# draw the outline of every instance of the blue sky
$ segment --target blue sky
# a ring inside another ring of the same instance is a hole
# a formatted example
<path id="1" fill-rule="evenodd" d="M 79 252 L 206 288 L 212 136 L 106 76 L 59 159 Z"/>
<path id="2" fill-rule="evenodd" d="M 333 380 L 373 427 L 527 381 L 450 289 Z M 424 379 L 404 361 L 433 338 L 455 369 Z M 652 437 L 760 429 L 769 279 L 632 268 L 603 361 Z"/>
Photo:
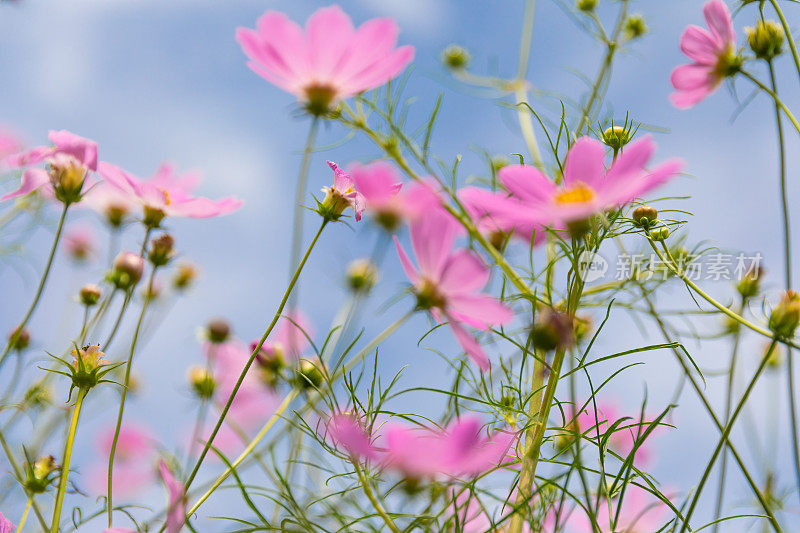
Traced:
<path id="1" fill-rule="evenodd" d="M 170 444 L 177 438 L 173 428 L 187 426 L 191 403 L 183 381 L 187 365 L 201 360 L 195 329 L 214 316 L 226 316 L 245 341 L 260 335 L 285 285 L 295 175 L 309 121 L 297 115 L 292 98 L 250 72 L 233 36 L 236 26 L 251 26 L 264 9 L 278 9 L 301 21 L 323 3 L 303 1 L 66 1 L 24 0 L 3 7 L 0 19 L 0 61 L 4 75 L 0 90 L 0 121 L 19 130 L 32 145 L 44 142 L 47 130 L 64 128 L 99 141 L 101 158 L 147 176 L 164 159 L 205 172 L 202 192 L 211 197 L 233 194 L 246 200 L 245 208 L 233 216 L 211 221 L 178 221 L 170 225 L 182 253 L 202 266 L 201 282 L 189 296 L 178 302 L 151 341 L 138 354 L 137 368 L 145 380 L 145 392 L 132 403 L 130 417 L 152 423 Z M 651 33 L 619 58 L 610 87 L 607 111 L 661 128 L 658 158 L 681 157 L 689 174 L 669 186 L 664 193 L 691 197 L 667 205 L 693 213 L 689 227 L 691 242 L 710 240 L 725 248 L 764 254 L 773 289 L 782 279 L 776 159 L 772 107 L 762 96 L 740 111 L 726 88 L 692 111 L 677 111 L 668 103 L 670 69 L 683 61 L 676 43 L 685 24 L 702 22 L 698 0 L 640 0 L 631 10 L 645 14 Z M 461 178 L 485 172 L 481 158 L 470 147 L 478 146 L 498 155 L 525 151 L 513 112 L 451 80 L 439 65 L 440 50 L 455 41 L 472 51 L 474 71 L 510 76 L 516 70 L 522 3 L 513 1 L 443 0 L 351 0 L 339 2 L 357 23 L 374 16 L 395 16 L 402 28 L 401 41 L 418 47 L 406 95 L 418 97 L 414 108 L 420 115 L 430 109 L 440 91 L 445 97 L 433 141 L 434 152 L 447 162 L 463 153 Z M 539 0 L 528 80 L 538 89 L 578 98 L 586 87 L 576 71 L 594 77 L 601 53 L 552 0 Z M 313 256 L 302 283 L 301 304 L 323 331 L 343 301 L 342 275 L 347 262 L 372 250 L 377 232 L 363 224 L 351 230 L 343 225 L 331 230 Z M 666 486 L 685 489 L 694 484 L 717 436 L 690 391 L 685 391 L 676 418 L 680 428 L 660 436 L 655 474 Z M 38 349 L 56 351 L 78 320 L 77 309 L 62 302 L 82 283 L 96 279 L 102 266 L 74 271 L 62 255 L 44 304 L 33 324 Z M 668 352 L 651 352 L 646 364 L 618 380 L 612 388 L 622 404 L 635 407 L 646 392 L 655 410 L 671 402 L 679 374 Z M 385 346 L 381 369 L 388 375 L 407 365 L 404 386 L 437 385 L 447 378 L 445 364 L 416 346 L 416 334 L 425 323 L 420 318 Z M 3 303 L 0 307 L 0 329 L 9 329 L 20 310 L 7 302 L 26 301 L 32 291 L 49 235 L 42 229 L 32 236 L 22 268 L 0 270 Z M 343 130 L 333 124 L 324 128 L 319 145 L 336 145 L 313 159 L 310 191 L 318 191 L 330 178 L 324 158 L 346 163 L 378 156 L 373 147 L 359 138 L 341 144 Z M 778 437 L 774 457 L 779 470 L 788 466 L 783 407 L 772 408 L 778 394 L 783 402 L 783 378 L 770 377 L 777 385 L 762 387 L 752 402 L 754 417 Z M 618 323 L 602 338 L 598 350 L 610 352 L 648 343 L 621 312 Z M 78 465 L 90 460 L 92 435 L 112 418 L 111 410 L 95 404 L 82 424 Z M 404 279 L 391 251 L 386 258 L 380 290 L 369 308 L 374 311 L 401 287 Z M 705 370 L 721 369 L 730 351 L 724 342 L 686 345 Z M 799 100 L 789 57 L 778 60 L 785 97 L 790 106 Z M 661 298 L 664 306 L 691 306 L 687 291 L 673 283 Z M 373 333 L 408 306 L 408 302 L 363 325 Z M 790 148 L 790 196 L 796 198 L 797 151 Z M 757 360 L 761 339 L 748 339 L 748 368 Z M 748 8 L 737 18 L 737 31 L 752 22 L 756 9 Z M 723 300 L 732 298 L 728 286 L 712 283 L 709 288 Z M 710 396 L 721 399 L 721 379 L 707 385 Z M 131 248 L 141 236 L 131 227 L 125 241 Z M 538 109 L 554 110 L 553 99 L 534 101 Z M 752 91 L 743 81 L 737 85 L 740 100 Z M 413 396 L 412 404 L 423 408 L 429 399 Z M 601 0 L 601 15 L 607 20 L 609 0 Z M 796 136 L 789 134 L 789 147 L 797 146 Z M 223 508 L 211 501 L 208 512 Z M 448 346 L 447 336 L 435 340 Z"/>

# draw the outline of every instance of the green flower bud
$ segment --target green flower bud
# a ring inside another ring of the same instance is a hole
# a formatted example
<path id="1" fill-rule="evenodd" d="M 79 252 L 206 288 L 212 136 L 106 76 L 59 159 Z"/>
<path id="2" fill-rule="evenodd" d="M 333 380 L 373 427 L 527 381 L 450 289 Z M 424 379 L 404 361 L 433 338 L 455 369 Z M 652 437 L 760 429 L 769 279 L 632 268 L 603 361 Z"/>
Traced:
<path id="1" fill-rule="evenodd" d="M 769 20 L 767 21 L 759 21 L 755 27 L 749 27 L 745 29 L 749 46 L 755 55 L 760 59 L 769 60 L 781 54 L 785 36 L 782 27 L 774 21 Z"/>
<path id="2" fill-rule="evenodd" d="M 79 294 L 81 303 L 86 306 L 92 306 L 96 304 L 99 300 L 102 294 L 101 288 L 95 284 L 88 284 L 83 286 L 80 290 Z"/>
<path id="3" fill-rule="evenodd" d="M 650 237 L 655 241 L 663 241 L 667 239 L 670 233 L 669 228 L 665 226 L 661 226 L 650 231 Z"/>
<path id="4" fill-rule="evenodd" d="M 166 265 L 171 260 L 174 255 L 173 246 L 174 248 L 174 238 L 170 235 L 165 233 L 152 241 L 151 246 L 148 256 L 148 258 L 153 265 L 157 267 Z"/>
<path id="5" fill-rule="evenodd" d="M 617 151 L 631 141 L 631 134 L 629 130 L 621 126 L 612 126 L 603 131 L 602 138 L 602 142 L 613 149 Z"/>
<path id="6" fill-rule="evenodd" d="M 183 263 L 177 266 L 172 282 L 174 288 L 180 291 L 186 290 L 193 282 L 197 276 L 197 268 L 193 265 L 189 263 Z"/>
<path id="7" fill-rule="evenodd" d="M 207 324 L 206 331 L 206 336 L 209 341 L 215 344 L 219 344 L 224 342 L 229 338 L 231 330 L 229 323 L 222 319 L 214 319 Z"/>
<path id="8" fill-rule="evenodd" d="M 455 44 L 450 44 L 442 53 L 442 61 L 447 68 L 454 70 L 461 70 L 467 68 L 471 59 L 469 52 L 464 48 Z"/>
<path id="9" fill-rule="evenodd" d="M 650 206 L 639 206 L 633 210 L 632 217 L 635 225 L 639 227 L 648 228 L 652 226 L 657 221 L 658 211 L 654 208 Z"/>
<path id="10" fill-rule="evenodd" d="M 627 17 L 624 24 L 624 32 L 627 39 L 632 40 L 638 38 L 647 33 L 648 29 L 646 22 L 643 16 L 639 14 L 632 14 Z"/>
<path id="11" fill-rule="evenodd" d="M 198 397 L 204 400 L 210 399 L 213 395 L 216 388 L 216 383 L 212 374 L 204 367 L 198 366 L 190 367 L 188 378 L 193 390 Z"/>
<path id="12" fill-rule="evenodd" d="M 577 0 L 576 7 L 581 11 L 586 12 L 590 12 L 594 11 L 597 5 L 598 0 Z"/>
<path id="13" fill-rule="evenodd" d="M 769 329 L 775 333 L 779 338 L 791 338 L 800 324 L 800 296 L 794 291 L 789 290 L 784 295 L 781 300 L 771 313 L 769 320 Z"/>
<path id="14" fill-rule="evenodd" d="M 324 382 L 325 376 L 321 368 L 321 362 L 317 361 L 313 362 L 307 359 L 304 359 L 300 361 L 296 379 L 299 386 L 305 389 L 312 389 L 319 388 L 322 384 Z"/>
<path id="15" fill-rule="evenodd" d="M 347 283 L 350 289 L 354 292 L 361 292 L 366 293 L 370 291 L 377 281 L 378 275 L 377 267 L 368 259 L 357 259 L 350 263 L 347 269 Z"/>

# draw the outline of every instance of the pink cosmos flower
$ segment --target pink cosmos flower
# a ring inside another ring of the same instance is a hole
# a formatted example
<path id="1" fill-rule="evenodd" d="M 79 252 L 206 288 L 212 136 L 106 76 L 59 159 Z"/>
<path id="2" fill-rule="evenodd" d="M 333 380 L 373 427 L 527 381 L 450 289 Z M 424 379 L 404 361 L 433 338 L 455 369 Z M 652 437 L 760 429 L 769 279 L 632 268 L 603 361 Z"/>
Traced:
<path id="1" fill-rule="evenodd" d="M 93 230 L 90 226 L 80 225 L 69 229 L 64 236 L 64 242 L 68 253 L 73 260 L 80 262 L 87 260 L 93 253 L 95 249 L 96 236 Z"/>
<path id="2" fill-rule="evenodd" d="M 388 231 L 393 231 L 402 223 L 416 219 L 428 210 L 434 208 L 442 202 L 437 192 L 438 186 L 433 181 L 416 182 L 404 187 L 401 179 L 393 166 L 383 161 L 377 161 L 366 165 L 354 165 L 349 172 L 358 190 L 364 197 L 366 207 L 372 214 L 376 222 Z"/>
<path id="3" fill-rule="evenodd" d="M 305 31 L 283 13 L 268 10 L 257 20 L 257 29 L 237 28 L 236 39 L 249 59 L 248 66 L 259 75 L 284 90 L 293 94 L 308 106 L 310 113 L 322 114 L 338 101 L 382 85 L 399 74 L 413 58 L 414 50 L 411 46 L 397 47 L 398 26 L 389 18 L 373 19 L 354 30 L 350 17 L 336 5 L 316 10 L 307 21 Z"/>
<path id="4" fill-rule="evenodd" d="M 19 135 L 10 128 L 4 126 L 0 126 L 0 169 L 4 168 L 4 159 L 8 156 L 21 152 L 23 149 L 24 145 Z"/>
<path id="5" fill-rule="evenodd" d="M 357 420 L 349 415 L 342 414 L 333 416 L 328 426 L 328 431 L 333 440 L 355 458 L 378 462 L 384 468 L 398 472 L 409 478 L 417 479 L 442 475 L 450 477 L 467 476 L 477 476 L 499 465 L 503 459 L 516 436 L 511 432 L 499 431 L 488 437 L 482 435 L 480 419 L 472 417 L 466 417 L 452 423 L 445 430 L 434 430 L 391 423 L 385 424 L 381 429 L 380 447 L 374 444 L 371 437 L 360 426 Z"/>
<path id="6" fill-rule="evenodd" d="M 102 182 L 97 184 L 89 190 L 80 204 L 83 207 L 91 209 L 96 212 L 105 217 L 107 222 L 114 227 L 121 225 L 124 221 L 125 217 L 135 209 L 139 204 L 133 199 L 131 195 L 124 192 L 117 187 L 106 182 Z"/>
<path id="7" fill-rule="evenodd" d="M 498 249 L 506 239 L 509 234 L 530 244 L 537 245 L 544 241 L 546 236 L 546 231 L 541 225 L 533 223 L 523 224 L 516 222 L 507 216 L 503 216 L 503 209 L 499 213 L 492 210 L 492 206 L 499 201 L 502 203 L 508 194 L 494 192 L 474 186 L 470 186 L 459 190 L 458 196 L 468 213 L 475 223 L 478 230 Z"/>
<path id="8" fill-rule="evenodd" d="M 117 443 L 113 476 L 113 486 L 114 494 L 122 498 L 134 495 L 154 481 L 151 463 L 154 453 L 153 438 L 151 432 L 144 427 L 134 424 L 127 424 L 121 427 Z M 101 459 L 89 469 L 89 481 L 90 489 L 99 496 L 107 493 L 108 469 L 108 460 L 112 444 L 115 427 L 111 425 L 104 430 L 98 437 L 96 441 L 98 455 Z"/>
<path id="9" fill-rule="evenodd" d="M 1 512 L 0 514 L 0 533 L 12 533 L 17 528 L 11 522 L 11 521 L 5 518 Z"/>
<path id="10" fill-rule="evenodd" d="M 489 268 L 472 252 L 466 249 L 453 251 L 454 242 L 461 228 L 451 216 L 442 210 L 436 209 L 429 212 L 410 224 L 411 242 L 419 267 L 414 266 L 396 236 L 395 243 L 404 271 L 413 285 L 419 308 L 429 310 L 434 318 L 441 323 L 447 321 L 454 335 L 467 354 L 485 371 L 489 368 L 489 360 L 478 343 L 464 328 L 465 324 L 484 331 L 492 326 L 506 323 L 513 318 L 512 311 L 491 296 L 479 292 L 489 281 Z"/>
<path id="11" fill-rule="evenodd" d="M 672 71 L 671 82 L 676 91 L 669 97 L 677 108 L 690 108 L 709 95 L 716 91 L 724 78 L 733 75 L 738 69 L 741 62 L 736 53 L 736 36 L 732 23 L 730 12 L 723 0 L 713 0 L 704 4 L 703 13 L 710 31 L 695 25 L 688 26 L 681 37 L 680 46 L 682 51 L 693 63 L 682 65 Z"/>
<path id="12" fill-rule="evenodd" d="M 601 533 L 632 533 L 658 531 L 663 527 L 670 515 L 669 507 L 651 494 L 635 485 L 629 484 L 625 493 L 616 527 L 612 527 L 608 512 L 599 512 L 597 518 Z M 578 533 L 588 533 L 596 531 L 585 514 L 577 510 L 572 513 L 567 521 L 566 526 Z M 619 501 L 612 501 L 610 516 L 615 516 L 619 505 Z M 600 509 L 607 510 L 608 503 L 601 500 Z"/>
<path id="13" fill-rule="evenodd" d="M 48 197 L 55 196 L 54 184 L 59 185 L 59 175 L 69 179 L 69 185 L 81 190 L 87 187 L 86 179 L 89 173 L 97 170 L 97 146 L 95 142 L 76 135 L 65 130 L 49 131 L 48 137 L 53 146 L 41 146 L 6 157 L 3 161 L 3 166 L 9 168 L 24 168 L 43 162 L 50 166 L 50 171 L 40 168 L 28 168 L 24 171 L 19 189 L 0 197 L 1 201 L 25 195 L 39 189 Z"/>
<path id="14" fill-rule="evenodd" d="M 179 533 L 183 526 L 186 514 L 185 503 L 185 497 L 183 484 L 175 478 L 169 467 L 163 460 L 159 460 L 158 467 L 159 473 L 167 489 L 169 502 L 167 511 L 166 528 L 167 533 Z"/>
<path id="15" fill-rule="evenodd" d="M 145 181 L 112 164 L 101 162 L 99 166 L 99 172 L 105 180 L 126 194 L 143 208 L 145 221 L 149 218 L 157 226 L 165 216 L 174 217 L 207 218 L 231 214 L 243 205 L 241 201 L 233 197 L 228 197 L 215 201 L 202 197 L 193 196 L 192 192 L 199 183 L 200 177 L 197 173 L 178 174 L 171 164 L 162 164 L 151 178 Z"/>
<path id="16" fill-rule="evenodd" d="M 648 136 L 629 145 L 615 160 L 607 170 L 605 166 L 605 146 L 597 140 L 587 137 L 579 138 L 571 147 L 566 157 L 562 185 L 557 185 L 539 170 L 530 165 L 508 165 L 499 171 L 498 176 L 505 188 L 513 195 L 509 198 L 493 197 L 485 199 L 482 205 L 485 210 L 494 214 L 500 219 L 524 227 L 539 224 L 545 224 L 560 228 L 570 223 L 586 219 L 607 209 L 615 209 L 656 188 L 675 176 L 683 165 L 679 160 L 670 160 L 651 170 L 647 170 L 646 166 L 655 150 L 655 143 Z"/>
<path id="17" fill-rule="evenodd" d="M 330 216 L 337 218 L 348 207 L 353 209 L 356 221 L 360 221 L 362 213 L 365 208 L 365 198 L 357 188 L 350 175 L 345 172 L 334 163 L 330 161 L 326 162 L 334 173 L 334 182 L 333 186 L 321 189 L 326 195 L 323 201 L 322 206 Z"/>

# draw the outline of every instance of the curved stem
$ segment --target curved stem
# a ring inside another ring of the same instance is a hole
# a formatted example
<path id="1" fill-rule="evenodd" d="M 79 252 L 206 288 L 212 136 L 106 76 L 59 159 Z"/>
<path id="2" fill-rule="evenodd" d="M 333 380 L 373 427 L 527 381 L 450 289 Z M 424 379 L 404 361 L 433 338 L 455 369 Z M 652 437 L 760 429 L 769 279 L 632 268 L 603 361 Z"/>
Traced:
<path id="1" fill-rule="evenodd" d="M 536 167 L 543 168 L 544 164 L 542 160 L 541 155 L 530 114 L 526 112 L 521 104 L 527 103 L 528 98 L 527 91 L 525 87 L 531 48 L 536 4 L 536 0 L 527 0 L 525 5 L 518 67 L 514 88 L 518 119 L 523 137 Z"/>
<path id="2" fill-rule="evenodd" d="M 800 56 L 793 38 L 791 34 L 791 30 L 780 6 L 776 0 L 770 0 L 771 3 L 780 21 L 787 41 L 789 45 L 792 57 L 799 77 L 800 77 Z"/>
<path id="3" fill-rule="evenodd" d="M 50 273 L 56 252 L 62 233 L 68 209 L 71 204 L 65 203 L 62 211 L 60 217 L 51 249 L 42 275 L 33 300 L 30 305 L 24 317 L 17 327 L 14 333 L 9 339 L 3 352 L 0 356 L 0 367 L 12 348 L 16 343 L 22 331 L 28 323 L 33 315 L 37 307 L 44 290 L 46 282 Z"/>
<path id="4" fill-rule="evenodd" d="M 765 85 L 751 74 L 745 71 L 741 71 L 741 74 L 756 85 L 760 89 L 769 95 L 774 100 L 775 104 L 784 114 L 790 121 L 799 135 L 800 133 L 800 124 L 793 114 L 774 91 Z"/>
<path id="5" fill-rule="evenodd" d="M 394 533 L 402 533 L 402 530 L 396 525 L 392 519 L 386 512 L 378 499 L 373 492 L 368 480 L 363 473 L 359 465 L 354 461 L 354 467 L 359 479 L 365 494 L 372 504 L 378 514 L 383 520 L 389 529 Z"/>
<path id="6" fill-rule="evenodd" d="M 220 414 L 219 418 L 206 443 L 194 467 L 184 485 L 184 492 L 187 492 L 196 476 L 210 448 L 214 439 L 219 431 L 239 389 L 243 382 L 258 353 L 279 320 L 286 304 L 313 249 L 327 224 L 324 219 L 298 266 L 286 290 L 273 318 L 259 342 L 254 348 L 227 400 Z"/>
<path id="7" fill-rule="evenodd" d="M 116 449 L 122 422 L 130 379 L 132 363 L 143 320 L 147 309 L 152 298 L 155 275 L 158 267 L 154 266 L 149 277 L 148 286 L 146 294 L 133 336 L 127 361 L 120 402 L 116 423 L 109 456 L 108 469 L 107 496 L 108 529 L 111 529 L 113 525 L 113 472 Z M 132 287 L 126 296 L 126 303 L 133 291 Z M 121 310 L 120 318 L 124 312 L 124 303 L 122 312 Z"/>
<path id="8" fill-rule="evenodd" d="M 305 196 L 306 191 L 311 155 L 312 154 L 320 120 L 318 116 L 314 116 L 309 130 L 304 150 L 296 186 L 296 190 L 291 248 L 289 269 L 290 275 L 296 271 L 300 256 L 300 248 L 302 243 L 303 233 L 303 222 L 304 208 L 302 204 Z M 290 311 L 294 309 L 297 298 L 296 292 L 291 298 L 289 306 Z"/>
<path id="9" fill-rule="evenodd" d="M 739 414 L 747 401 L 755 385 L 767 364 L 777 344 L 777 340 L 773 339 L 768 349 L 763 357 L 755 374 L 749 383 L 744 393 L 733 412 L 728 423 L 726 424 L 720 439 L 717 444 L 697 487 L 690 505 L 684 517 L 681 533 L 685 532 L 689 527 L 689 521 L 696 507 L 706 481 L 709 477 L 717 458 L 729 435 L 731 430 L 737 419 Z"/>
<path id="10" fill-rule="evenodd" d="M 52 521 L 50 528 L 50 533 L 57 533 L 59 530 L 60 517 L 67 484 L 73 446 L 77 429 L 78 422 L 84 399 L 88 391 L 85 389 L 79 389 L 66 440 L 64 452 L 62 460 L 60 480 L 55 502 Z"/>

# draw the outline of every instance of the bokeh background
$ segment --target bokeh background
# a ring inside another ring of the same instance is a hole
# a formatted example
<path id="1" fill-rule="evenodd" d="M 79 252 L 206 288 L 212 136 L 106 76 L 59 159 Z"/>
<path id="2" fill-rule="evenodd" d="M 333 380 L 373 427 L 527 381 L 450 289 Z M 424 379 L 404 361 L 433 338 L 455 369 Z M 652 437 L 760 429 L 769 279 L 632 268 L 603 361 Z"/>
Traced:
<path id="1" fill-rule="evenodd" d="M 47 130 L 64 128 L 99 141 L 100 157 L 146 177 L 164 160 L 205 173 L 202 193 L 213 198 L 233 194 L 245 200 L 245 208 L 230 217 L 204 221 L 169 221 L 180 253 L 202 267 L 197 287 L 178 301 L 137 355 L 136 369 L 143 388 L 127 409 L 128 420 L 149 424 L 167 447 L 183 442 L 195 416 L 185 377 L 186 367 L 202 360 L 197 328 L 216 315 L 229 319 L 237 336 L 248 342 L 261 334 L 285 287 L 296 172 L 308 125 L 291 97 L 251 73 L 233 36 L 236 26 L 251 26 L 265 9 L 283 10 L 300 22 L 324 3 L 301 0 L 281 1 L 22 0 L 0 5 L 0 122 L 19 132 L 30 145 L 45 143 Z M 664 193 L 689 197 L 661 205 L 690 211 L 690 242 L 709 240 L 727 249 L 762 254 L 770 274 L 768 286 L 777 292 L 782 276 L 774 117 L 770 102 L 761 95 L 741 107 L 752 91 L 745 81 L 737 84 L 735 97 L 725 88 L 692 111 L 678 111 L 668 103 L 670 69 L 683 61 L 677 42 L 685 25 L 702 22 L 700 0 L 640 0 L 631 7 L 645 16 L 650 33 L 617 58 L 604 111 L 619 120 L 628 112 L 635 120 L 657 127 L 658 158 L 682 157 L 688 174 L 672 183 Z M 395 16 L 402 29 L 400 41 L 418 48 L 405 95 L 416 97 L 411 117 L 419 124 L 441 91 L 445 95 L 434 134 L 433 151 L 446 162 L 461 154 L 460 178 L 487 175 L 481 148 L 494 155 L 525 152 L 514 113 L 502 101 L 454 82 L 440 64 L 440 51 L 450 43 L 462 44 L 473 54 L 473 71 L 511 77 L 516 70 L 523 2 L 502 0 L 343 0 L 339 3 L 358 23 L 375 16 Z M 538 1 L 528 80 L 537 89 L 576 100 L 586 91 L 584 76 L 594 77 L 601 58 L 601 47 L 584 34 L 553 0 Z M 301 281 L 300 306 L 313 320 L 317 332 L 324 332 L 346 298 L 342 275 L 349 260 L 371 253 L 379 232 L 363 222 L 331 229 L 313 255 Z M 100 249 L 94 262 L 77 268 L 61 253 L 43 303 L 32 324 L 36 358 L 61 349 L 79 323 L 80 307 L 70 299 L 80 285 L 102 275 L 107 234 L 94 214 L 82 212 L 69 225 L 93 224 Z M 687 386 L 672 419 L 678 428 L 664 431 L 653 442 L 657 456 L 652 472 L 665 487 L 685 491 L 695 485 L 719 435 Z M 768 463 L 777 471 L 780 491 L 792 489 L 783 373 L 767 376 L 750 403 L 751 417 L 760 428 L 761 452 L 746 445 L 740 426 L 733 434 L 761 479 Z M 644 363 L 616 379 L 603 394 L 634 412 L 646 396 L 651 409 L 658 412 L 672 402 L 680 375 L 671 352 L 651 351 L 637 357 Z M 451 377 L 446 363 L 416 343 L 427 322 L 419 316 L 380 349 L 380 372 L 387 377 L 405 367 L 401 386 L 447 387 Z M 44 225 L 27 237 L 22 255 L 0 263 L 0 331 L 11 329 L 34 290 L 54 224 Z M 318 145 L 329 148 L 313 156 L 310 179 L 312 193 L 331 180 L 323 160 L 366 161 L 379 155 L 371 145 L 333 124 L 324 126 Z M 373 335 L 411 306 L 409 300 L 386 306 L 406 281 L 391 249 L 383 262 L 379 289 L 367 305 L 362 325 Z M 651 328 L 640 329 L 623 311 L 616 311 L 596 347 L 596 356 L 661 341 Z M 82 420 L 76 449 L 77 485 L 95 453 L 96 434 L 116 417 L 114 402 L 91 402 Z M 707 393 L 721 406 L 724 379 L 710 376 L 726 366 L 730 351 L 728 342 L 689 342 L 686 347 L 709 374 Z M 406 395 L 397 409 L 436 414 L 441 399 L 429 392 Z M 798 102 L 797 82 L 788 56 L 777 59 L 783 96 L 790 106 Z M 729 478 L 729 502 L 743 513 L 751 512 L 750 496 L 733 466 Z M 663 308 L 692 308 L 690 295 L 675 281 L 658 298 Z M 222 515 L 241 504 L 233 491 L 216 496 L 203 507 L 203 516 Z M 797 135 L 788 133 L 790 201 L 797 201 Z M 763 340 L 747 336 L 743 357 L 749 371 L 763 350 Z M 559 104 L 553 97 L 537 96 L 532 104 L 554 117 Z M 706 284 L 723 301 L 733 301 L 733 291 L 727 282 Z M 756 7 L 748 6 L 736 17 L 737 32 L 756 18 Z M 0 508 L 15 520 L 24 502 L 11 496 Z M 449 335 L 438 331 L 425 345 L 453 349 Z M 699 516 L 710 516 L 717 475 L 701 505 Z M 749 530 L 754 521 L 744 519 L 725 524 L 724 531 Z M 130 249 L 141 239 L 141 229 L 131 226 L 124 241 Z M 223 530 L 225 524 L 207 519 L 198 523 L 203 531 Z M 162 503 L 162 489 L 155 487 L 145 498 L 151 506 Z M 717 332 L 720 325 L 690 319 L 703 332 Z M 92 499 L 69 496 L 66 509 L 79 502 L 89 511 Z M 596 367 L 599 376 L 610 375 L 618 363 Z M 600 14 L 610 25 L 608 0 L 601 0 Z M 796 22 L 800 10 L 787 4 L 790 20 Z M 788 509 L 798 511 L 795 494 L 787 498 Z M 132 313 L 120 339 L 132 330 Z M 27 421 L 21 425 L 20 437 L 32 429 Z"/>

